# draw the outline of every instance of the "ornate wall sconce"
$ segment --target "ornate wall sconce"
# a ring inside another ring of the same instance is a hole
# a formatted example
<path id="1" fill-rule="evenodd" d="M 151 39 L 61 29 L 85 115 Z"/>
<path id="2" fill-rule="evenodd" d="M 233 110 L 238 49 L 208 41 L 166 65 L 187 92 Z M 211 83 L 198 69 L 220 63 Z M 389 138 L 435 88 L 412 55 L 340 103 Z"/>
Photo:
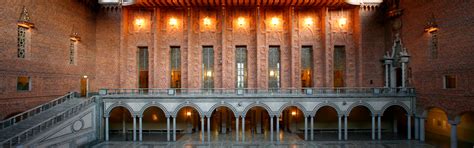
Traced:
<path id="1" fill-rule="evenodd" d="M 271 24 L 274 26 L 278 25 L 280 22 L 280 21 L 277 17 L 273 17 L 271 20 Z"/>
<path id="2" fill-rule="evenodd" d="M 237 20 L 238 25 L 242 27 L 245 23 L 245 18 L 241 17 L 240 16 Z"/>
<path id="3" fill-rule="evenodd" d="M 81 40 L 81 36 L 80 38 L 78 31 L 77 33 L 75 30 L 73 25 L 72 33 L 70 35 L 70 40 L 76 42 Z"/>
<path id="4" fill-rule="evenodd" d="M 438 31 L 439 29 L 435 18 L 433 14 L 428 20 L 427 24 L 424 29 L 426 33 L 427 32 L 430 33 L 434 33 Z"/>
<path id="5" fill-rule="evenodd" d="M 314 23 L 312 18 L 310 17 L 309 17 L 305 19 L 304 22 L 306 26 L 312 26 Z"/>
<path id="6" fill-rule="evenodd" d="M 137 18 L 135 21 L 135 25 L 140 28 L 144 25 L 145 21 L 143 18 Z"/>
<path id="7" fill-rule="evenodd" d="M 170 18 L 169 23 L 170 26 L 176 26 L 178 22 L 176 18 Z"/>
<path id="8" fill-rule="evenodd" d="M 34 26 L 34 25 L 31 21 L 30 23 L 30 18 L 28 12 L 28 11 L 24 5 L 21 13 L 20 16 L 20 17 L 18 21 L 18 26 L 20 26 L 26 28 L 33 28 Z"/>
<path id="9" fill-rule="evenodd" d="M 291 114 L 292 116 L 296 116 L 296 111 L 292 111 Z"/>
<path id="10" fill-rule="evenodd" d="M 207 17 L 206 16 L 203 20 L 203 24 L 206 26 L 212 25 L 211 24 L 211 19 Z"/>
<path id="11" fill-rule="evenodd" d="M 188 117 L 192 115 L 192 114 L 189 110 L 186 114 Z"/>
<path id="12" fill-rule="evenodd" d="M 339 18 L 338 22 L 340 27 L 342 28 L 343 27 L 347 24 L 347 18 L 343 17 L 342 17 L 340 18 Z"/>

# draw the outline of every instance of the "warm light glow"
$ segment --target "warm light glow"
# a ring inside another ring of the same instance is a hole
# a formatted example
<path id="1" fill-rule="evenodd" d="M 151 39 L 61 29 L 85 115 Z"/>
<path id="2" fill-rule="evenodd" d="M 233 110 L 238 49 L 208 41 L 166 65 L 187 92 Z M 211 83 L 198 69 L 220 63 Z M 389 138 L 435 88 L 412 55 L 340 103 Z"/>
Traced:
<path id="1" fill-rule="evenodd" d="M 204 25 L 209 26 L 211 24 L 211 20 L 207 17 L 203 19 L 203 21 Z"/>
<path id="2" fill-rule="evenodd" d="M 210 70 L 206 72 L 206 76 L 209 77 L 213 76 L 212 75 L 212 70 L 211 72 Z"/>
<path id="3" fill-rule="evenodd" d="M 272 69 L 269 74 L 270 74 L 271 78 L 272 77 L 276 74 L 275 73 Z"/>
<path id="4" fill-rule="evenodd" d="M 312 26 L 313 24 L 314 23 L 312 18 L 309 17 L 304 20 L 304 21 L 307 26 Z"/>
<path id="5" fill-rule="evenodd" d="M 177 24 L 177 19 L 175 18 L 170 18 L 169 23 L 171 26 L 176 26 Z"/>
<path id="6" fill-rule="evenodd" d="M 243 26 L 245 23 L 245 18 L 241 17 L 239 17 L 237 21 L 239 25 L 239 26 Z"/>
<path id="7" fill-rule="evenodd" d="M 191 112 L 187 112 L 186 114 L 187 116 L 191 116 L 192 115 Z"/>
<path id="8" fill-rule="evenodd" d="M 279 19 L 277 17 L 273 17 L 271 20 L 271 23 L 275 26 L 279 24 Z"/>
<path id="9" fill-rule="evenodd" d="M 84 75 L 83 78 L 87 79 L 89 77 L 86 75 Z"/>
<path id="10" fill-rule="evenodd" d="M 426 32 L 431 33 L 438 31 L 438 28 L 436 27 L 429 27 L 425 29 Z"/>
<path id="11" fill-rule="evenodd" d="M 159 120 L 158 119 L 157 115 L 155 114 L 152 115 L 152 120 L 155 121 Z"/>
<path id="12" fill-rule="evenodd" d="M 294 111 L 291 113 L 293 117 L 294 116 L 296 115 L 296 111 Z"/>
<path id="13" fill-rule="evenodd" d="M 339 20 L 339 23 L 340 27 L 344 27 L 347 23 L 347 18 L 343 17 L 342 16 Z"/>
<path id="14" fill-rule="evenodd" d="M 143 20 L 145 19 L 140 18 L 135 20 L 135 25 L 139 26 L 137 27 L 142 27 L 143 26 L 145 21 Z"/>

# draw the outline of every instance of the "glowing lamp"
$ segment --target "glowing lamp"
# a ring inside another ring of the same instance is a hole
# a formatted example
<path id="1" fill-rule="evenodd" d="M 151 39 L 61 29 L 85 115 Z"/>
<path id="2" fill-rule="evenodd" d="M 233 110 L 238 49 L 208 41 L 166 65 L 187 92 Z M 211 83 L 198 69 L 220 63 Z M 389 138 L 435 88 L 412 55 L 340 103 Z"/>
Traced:
<path id="1" fill-rule="evenodd" d="M 425 30 L 426 32 L 431 33 L 435 32 L 439 30 L 437 27 L 438 26 L 432 26 L 425 28 Z"/>
<path id="2" fill-rule="evenodd" d="M 292 114 L 292 116 L 296 116 L 296 111 L 294 111 L 290 114 Z"/>
<path id="3" fill-rule="evenodd" d="M 245 23 L 245 18 L 241 17 L 239 17 L 237 21 L 237 22 L 239 26 L 243 26 Z"/>
<path id="4" fill-rule="evenodd" d="M 339 22 L 339 26 L 342 27 L 344 27 L 347 23 L 347 18 L 343 17 L 341 18 L 340 18 L 338 22 Z"/>
<path id="5" fill-rule="evenodd" d="M 312 18 L 309 17 L 305 19 L 304 22 L 307 26 L 312 26 L 313 24 L 314 23 Z"/>
<path id="6" fill-rule="evenodd" d="M 174 26 L 178 25 L 177 24 L 177 19 L 175 18 L 170 18 L 169 23 L 169 25 Z"/>
<path id="7" fill-rule="evenodd" d="M 157 115 L 155 114 L 152 115 L 152 120 L 155 121 L 159 120 L 158 119 Z"/>
<path id="8" fill-rule="evenodd" d="M 84 75 L 83 78 L 87 79 L 89 77 L 86 75 Z"/>
<path id="9" fill-rule="evenodd" d="M 273 17 L 271 20 L 271 23 L 275 26 L 279 24 L 279 19 L 277 17 Z"/>
<path id="10" fill-rule="evenodd" d="M 191 116 L 193 114 L 191 112 L 187 112 L 186 114 L 187 116 Z"/>
<path id="11" fill-rule="evenodd" d="M 206 72 L 206 76 L 209 77 L 213 76 L 212 75 L 212 70 L 211 72 L 210 70 Z"/>
<path id="12" fill-rule="evenodd" d="M 209 26 L 211 24 L 211 20 L 207 17 L 203 19 L 203 21 L 204 25 Z"/>
<path id="13" fill-rule="evenodd" d="M 272 78 L 275 74 L 275 73 L 272 69 L 269 73 Z"/>
<path id="14" fill-rule="evenodd" d="M 142 27 L 144 24 L 145 20 L 141 18 L 135 20 L 135 25 L 139 26 L 137 27 Z"/>

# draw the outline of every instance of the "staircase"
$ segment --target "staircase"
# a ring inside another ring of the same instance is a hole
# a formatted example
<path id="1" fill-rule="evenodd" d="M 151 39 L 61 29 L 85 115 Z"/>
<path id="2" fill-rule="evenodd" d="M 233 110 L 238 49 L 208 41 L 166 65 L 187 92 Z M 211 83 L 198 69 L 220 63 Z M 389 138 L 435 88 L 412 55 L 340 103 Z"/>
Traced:
<path id="1" fill-rule="evenodd" d="M 0 147 L 7 148 L 19 146 L 23 143 L 28 141 L 45 132 L 59 124 L 78 113 L 90 105 L 95 102 L 95 97 L 87 98 L 79 98 L 75 97 L 75 93 L 69 93 L 49 102 L 19 114 L 3 121 L 1 121 L 0 136 Z"/>

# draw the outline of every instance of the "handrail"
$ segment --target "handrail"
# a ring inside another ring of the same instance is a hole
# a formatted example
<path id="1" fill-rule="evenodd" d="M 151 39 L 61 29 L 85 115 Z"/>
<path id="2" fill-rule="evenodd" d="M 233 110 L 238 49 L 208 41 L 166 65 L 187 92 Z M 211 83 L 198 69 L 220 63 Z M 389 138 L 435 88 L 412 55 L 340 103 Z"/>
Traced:
<path id="1" fill-rule="evenodd" d="M 35 107 L 23 112 L 4 120 L 0 121 L 0 130 L 1 130 L 14 125 L 22 121 L 34 116 L 51 108 L 55 106 L 65 102 L 73 98 L 74 98 L 75 92 L 69 92 L 67 94 L 57 98 L 48 102 Z"/>
<path id="2" fill-rule="evenodd" d="M 49 118 L 26 130 L 17 134 L 14 136 L 1 142 L 0 145 L 4 147 L 5 148 L 10 148 L 18 145 L 33 138 L 44 131 L 63 121 L 67 120 L 70 117 L 81 111 L 85 108 L 89 106 L 91 104 L 96 101 L 96 96 L 93 96 L 85 101 L 66 110 L 59 113 L 55 116 Z"/>
<path id="3" fill-rule="evenodd" d="M 131 95 L 140 95 L 163 96 L 193 95 L 304 95 L 308 96 L 333 95 L 361 95 L 388 96 L 392 95 L 401 96 L 411 96 L 415 95 L 415 88 L 404 88 L 400 87 L 396 88 L 374 87 L 339 87 L 335 88 L 331 87 L 313 87 L 311 88 L 287 88 L 265 89 L 243 88 L 214 88 L 210 89 L 196 88 L 144 88 L 124 89 L 120 88 L 116 89 L 100 89 L 99 94 L 104 96 Z"/>

